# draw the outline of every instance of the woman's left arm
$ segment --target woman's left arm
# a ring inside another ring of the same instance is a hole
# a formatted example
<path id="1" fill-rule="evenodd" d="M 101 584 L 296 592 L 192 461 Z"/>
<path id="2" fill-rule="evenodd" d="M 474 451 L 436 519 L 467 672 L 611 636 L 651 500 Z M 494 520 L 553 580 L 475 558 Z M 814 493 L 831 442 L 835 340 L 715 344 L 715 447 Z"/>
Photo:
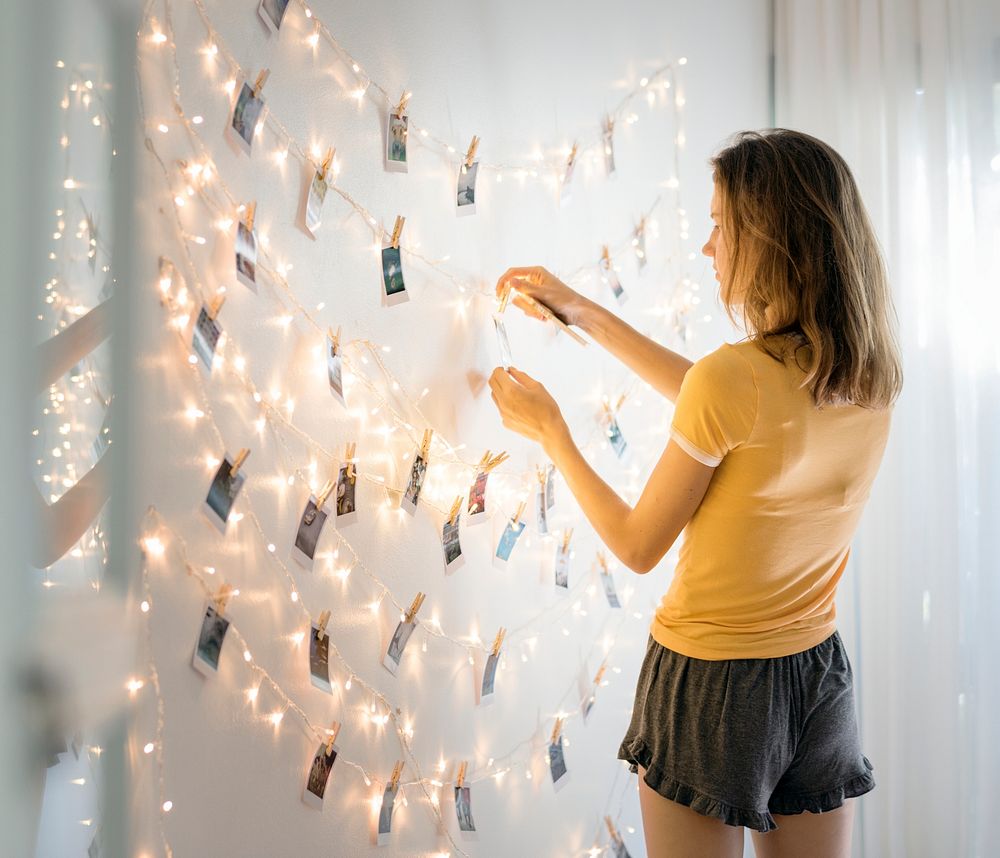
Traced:
<path id="1" fill-rule="evenodd" d="M 490 378 L 490 385 L 505 426 L 539 443 L 563 477 L 601 540 L 627 567 L 640 574 L 650 571 L 666 553 L 695 512 L 706 492 L 715 469 L 692 458 L 671 440 L 662 454 L 634 508 L 629 506 L 593 469 L 577 447 L 556 403 L 540 383 L 513 367 L 506 372 L 498 367 Z"/>

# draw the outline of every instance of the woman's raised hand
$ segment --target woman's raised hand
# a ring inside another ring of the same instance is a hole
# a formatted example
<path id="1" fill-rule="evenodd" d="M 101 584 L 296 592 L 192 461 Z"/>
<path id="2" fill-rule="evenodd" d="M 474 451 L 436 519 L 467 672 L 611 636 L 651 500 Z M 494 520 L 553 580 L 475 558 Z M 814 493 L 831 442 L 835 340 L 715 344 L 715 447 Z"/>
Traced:
<path id="1" fill-rule="evenodd" d="M 523 295 L 527 295 L 544 305 L 566 324 L 578 324 L 587 300 L 565 284 L 542 266 L 531 267 L 511 268 L 500 277 L 496 286 L 496 292 L 499 297 L 509 285 Z M 532 318 L 544 319 L 543 315 L 534 308 L 522 296 L 514 293 L 511 302 Z"/>

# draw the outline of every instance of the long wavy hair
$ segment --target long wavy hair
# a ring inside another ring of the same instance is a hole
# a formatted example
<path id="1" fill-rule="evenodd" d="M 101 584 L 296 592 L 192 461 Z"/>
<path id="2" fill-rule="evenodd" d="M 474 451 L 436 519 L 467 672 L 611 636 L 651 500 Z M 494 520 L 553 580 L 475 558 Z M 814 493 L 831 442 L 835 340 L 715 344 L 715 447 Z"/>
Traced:
<path id="1" fill-rule="evenodd" d="M 902 387 L 902 365 L 896 333 L 897 322 L 882 254 L 852 173 L 843 158 L 827 144 L 804 133 L 779 128 L 738 133 L 709 161 L 717 187 L 730 262 L 719 296 L 734 323 L 738 312 L 751 339 L 775 359 L 784 360 L 787 353 L 779 344 L 790 342 L 794 357 L 806 374 L 802 386 L 809 388 L 816 406 L 851 404 L 874 410 L 892 406 Z"/>

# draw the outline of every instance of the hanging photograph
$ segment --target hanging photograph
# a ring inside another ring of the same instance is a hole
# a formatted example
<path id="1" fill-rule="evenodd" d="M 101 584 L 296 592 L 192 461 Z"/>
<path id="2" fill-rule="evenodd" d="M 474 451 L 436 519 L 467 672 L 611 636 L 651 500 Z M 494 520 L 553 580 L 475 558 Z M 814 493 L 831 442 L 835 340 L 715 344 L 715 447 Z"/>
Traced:
<path id="1" fill-rule="evenodd" d="M 325 503 L 322 508 L 317 508 L 317 499 L 314 495 L 310 495 L 300 520 L 292 550 L 292 557 L 302 567 L 309 570 L 313 569 L 317 545 L 321 534 L 330 512 Z"/>
<path id="2" fill-rule="evenodd" d="M 327 365 L 329 386 L 334 398 L 346 408 L 346 402 L 343 383 L 343 365 L 341 352 L 331 337 L 327 334 L 326 341 Z"/>
<path id="3" fill-rule="evenodd" d="M 568 577 L 570 561 L 570 549 L 561 543 L 557 548 L 555 562 L 554 578 L 556 587 L 568 590 Z"/>
<path id="4" fill-rule="evenodd" d="M 353 468 L 349 468 L 347 463 L 340 467 L 338 475 L 336 508 L 337 524 L 339 526 L 353 522 L 356 518 L 356 489 L 357 473 Z"/>
<path id="5" fill-rule="evenodd" d="M 489 471 L 479 470 L 469 494 L 467 509 L 467 525 L 473 525 L 481 523 L 487 519 L 486 512 L 486 490 Z"/>
<path id="6" fill-rule="evenodd" d="M 635 230 L 632 243 L 637 259 L 639 272 L 643 270 L 647 262 L 646 249 L 645 224 L 640 224 Z"/>
<path id="7" fill-rule="evenodd" d="M 446 572 L 454 571 L 464 565 L 464 558 L 460 543 L 460 527 L 461 513 L 457 513 L 453 523 L 446 519 L 443 526 L 442 539 L 446 568 Z"/>
<path id="8" fill-rule="evenodd" d="M 237 279 L 252 290 L 257 292 L 256 277 L 257 245 L 255 233 L 251 228 L 250 230 L 242 219 L 238 224 L 235 247 L 236 271 Z"/>
<path id="9" fill-rule="evenodd" d="M 407 172 L 408 116 L 404 115 L 399 116 L 393 111 L 389 111 L 387 122 L 385 168 L 390 171 Z"/>
<path id="10" fill-rule="evenodd" d="M 457 186 L 457 214 L 462 215 L 470 215 L 475 213 L 476 209 L 475 193 L 479 161 L 474 161 L 471 166 L 467 166 L 464 162 L 460 165 Z"/>
<path id="11" fill-rule="evenodd" d="M 404 281 L 401 259 L 401 249 L 390 244 L 386 244 L 381 251 L 382 273 L 382 282 L 384 293 L 384 305 L 392 306 L 409 300 Z"/>
<path id="12" fill-rule="evenodd" d="M 603 282 L 608 285 L 619 305 L 624 305 L 628 299 L 628 296 L 621 284 L 617 273 L 610 259 L 602 258 L 600 265 L 601 275 Z"/>
<path id="13" fill-rule="evenodd" d="M 550 743 L 548 751 L 548 756 L 550 771 L 553 783 L 556 787 L 557 791 L 565 784 L 567 777 L 567 768 L 565 762 L 562 737 L 561 733 L 555 742 Z"/>
<path id="14" fill-rule="evenodd" d="M 525 521 L 519 521 L 516 525 L 508 520 L 497 547 L 494 558 L 493 564 L 501 568 L 505 568 L 518 538 L 525 528 Z"/>
<path id="15" fill-rule="evenodd" d="M 394 787 L 390 781 L 386 786 L 384 791 L 377 824 L 377 845 L 381 846 L 388 845 L 391 831 L 391 824 L 395 801 L 398 790 L 398 784 Z"/>
<path id="16" fill-rule="evenodd" d="M 621 606 L 616 591 L 613 577 L 609 571 L 607 572 L 602 571 L 600 575 L 609 606 L 613 608 L 620 608 Z"/>
<path id="17" fill-rule="evenodd" d="M 219 614 L 214 604 L 209 604 L 205 611 L 192 661 L 193 667 L 205 676 L 209 676 L 217 673 L 224 640 L 230 624 L 228 619 Z"/>
<path id="18" fill-rule="evenodd" d="M 254 88 L 248 83 L 244 82 L 241 87 L 237 98 L 235 102 L 231 119 L 228 129 L 230 133 L 230 137 L 240 149 L 249 156 L 257 129 L 263 119 L 264 111 L 264 100 L 254 95 Z"/>
<path id="19" fill-rule="evenodd" d="M 499 653 L 491 652 L 487 660 L 484 671 L 481 687 L 480 705 L 486 706 L 494 703 L 496 674 L 500 659 Z"/>
<path id="20" fill-rule="evenodd" d="M 581 713 L 585 724 L 596 700 L 595 688 L 589 688 L 587 692 L 583 696 L 581 703 Z"/>
<path id="21" fill-rule="evenodd" d="M 338 751 L 336 744 L 332 746 L 329 755 L 327 751 L 327 745 L 322 744 L 313 759 L 303 793 L 303 802 L 314 809 L 322 810 L 324 796 Z"/>
<path id="22" fill-rule="evenodd" d="M 455 799 L 456 813 L 459 827 L 462 832 L 476 832 L 475 826 L 471 811 L 471 802 L 470 787 L 466 786 L 458 787 L 457 785 L 454 789 L 455 793 Z"/>
<path id="23" fill-rule="evenodd" d="M 395 676 L 397 673 L 402 655 L 410 637 L 415 628 L 415 622 L 409 622 L 403 621 L 399 622 L 391 640 L 382 664 Z"/>
<path id="24" fill-rule="evenodd" d="M 602 139 L 602 144 L 605 167 L 607 177 L 611 178 L 615 176 L 616 172 L 613 136 L 613 125 L 606 121 L 603 128 Z"/>
<path id="25" fill-rule="evenodd" d="M 618 458 L 623 458 L 627 450 L 627 445 L 620 428 L 616 414 L 609 418 L 606 434 L 611 445 Z"/>
<path id="26" fill-rule="evenodd" d="M 203 508 L 209 519 L 221 533 L 225 533 L 232 508 L 246 478 L 245 472 L 241 469 L 233 476 L 232 471 L 232 460 L 226 453 L 214 476 Z"/>
<path id="27" fill-rule="evenodd" d="M 316 171 L 310 184 L 306 203 L 305 220 L 305 226 L 310 235 L 314 238 L 321 224 L 322 216 L 322 209 L 328 189 L 328 182 L 321 171 Z"/>
<path id="28" fill-rule="evenodd" d="M 309 661 L 311 682 L 313 686 L 327 693 L 332 695 L 332 687 L 329 676 L 329 651 L 330 637 L 325 632 L 321 635 L 320 630 L 316 623 L 311 624 Z"/>
<path id="29" fill-rule="evenodd" d="M 411 468 L 408 485 L 400 502 L 400 507 L 412 515 L 416 512 L 416 507 L 427 469 L 427 463 L 423 456 L 418 451 L 415 455 Z"/>
<path id="30" fill-rule="evenodd" d="M 547 484 L 539 484 L 536 493 L 536 515 L 537 529 L 540 534 L 546 534 L 549 532 L 548 523 L 548 515 L 549 505 L 546 500 L 546 493 Z"/>
<path id="31" fill-rule="evenodd" d="M 258 14 L 270 31 L 274 34 L 278 32 L 287 8 L 289 0 L 261 0 L 258 10 Z"/>
<path id="32" fill-rule="evenodd" d="M 204 371 L 210 375 L 213 368 L 215 352 L 222 333 L 222 328 L 218 320 L 211 317 L 208 308 L 203 305 L 200 310 L 195 325 L 192 338 L 192 346 Z"/>

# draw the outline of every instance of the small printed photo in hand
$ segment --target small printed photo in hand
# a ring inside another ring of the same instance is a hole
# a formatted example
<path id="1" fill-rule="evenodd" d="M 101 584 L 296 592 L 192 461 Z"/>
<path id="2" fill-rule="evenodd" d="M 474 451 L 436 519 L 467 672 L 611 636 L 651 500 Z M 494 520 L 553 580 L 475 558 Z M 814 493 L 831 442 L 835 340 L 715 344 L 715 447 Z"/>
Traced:
<path id="1" fill-rule="evenodd" d="M 241 469 L 233 476 L 232 471 L 232 458 L 226 453 L 214 476 L 203 508 L 209 519 L 221 533 L 225 534 L 230 514 L 236 499 L 246 479 L 245 471 Z"/>
<path id="2" fill-rule="evenodd" d="M 401 262 L 401 249 L 388 244 L 383 247 L 381 254 L 382 268 L 382 283 L 384 291 L 384 302 L 386 306 L 392 306 L 410 300 L 406 290 Z"/>
<path id="3" fill-rule="evenodd" d="M 280 27 L 289 2 L 289 0 L 261 0 L 258 10 L 259 15 L 265 24 L 272 33 L 277 33 Z"/>
<path id="4" fill-rule="evenodd" d="M 494 315 L 493 319 L 498 340 L 501 365 L 506 371 L 510 368 L 512 361 L 508 336 L 503 322 L 498 316 Z"/>
<path id="5" fill-rule="evenodd" d="M 398 624 L 383 660 L 383 665 L 395 676 L 397 672 L 403 652 L 415 627 L 415 622 L 407 622 L 403 620 Z"/>
<path id="6" fill-rule="evenodd" d="M 555 742 L 550 743 L 548 751 L 548 756 L 552 780 L 557 789 L 561 787 L 565 782 L 567 774 L 567 768 L 565 763 L 562 736 L 560 735 Z"/>
<path id="7" fill-rule="evenodd" d="M 328 189 L 328 183 L 321 171 L 316 171 L 310 184 L 306 203 L 305 220 L 305 226 L 310 235 L 315 238 L 322 221 L 322 209 Z"/>
<path id="8" fill-rule="evenodd" d="M 615 608 L 620 608 L 621 606 L 616 592 L 614 580 L 610 572 L 601 572 L 600 574 L 604 590 L 610 607 Z"/>
<path id="9" fill-rule="evenodd" d="M 471 802 L 470 787 L 466 786 L 460 787 L 454 787 L 455 797 L 456 814 L 460 830 L 463 832 L 475 832 L 475 826 L 471 811 Z"/>
<path id="10" fill-rule="evenodd" d="M 505 568 L 518 538 L 525 528 L 525 521 L 519 521 L 515 526 L 509 519 L 499 541 L 493 562 L 498 567 Z"/>
<path id="11" fill-rule="evenodd" d="M 446 567 L 446 571 L 453 571 L 465 564 L 460 543 L 460 530 L 461 512 L 456 515 L 453 523 L 446 519 L 443 526 L 442 539 Z"/>
<path id="12" fill-rule="evenodd" d="M 457 187 L 457 214 L 462 215 L 474 214 L 476 209 L 475 200 L 476 184 L 479 162 L 475 162 L 469 167 L 463 161 L 459 169 Z"/>
<path id="13" fill-rule="evenodd" d="M 480 705 L 489 705 L 493 703 L 495 696 L 495 687 L 496 673 L 500 658 L 499 654 L 491 652 L 487 660 L 484 671 L 481 687 Z"/>
<path id="14" fill-rule="evenodd" d="M 377 845 L 381 846 L 388 845 L 395 799 L 398 791 L 398 785 L 394 788 L 391 782 L 386 785 L 378 817 L 377 826 Z"/>
<path id="15" fill-rule="evenodd" d="M 329 676 L 329 647 L 330 639 L 328 634 L 324 632 L 320 638 L 320 630 L 314 622 L 311 626 L 309 663 L 311 681 L 313 686 L 327 693 L 332 695 L 332 687 Z"/>
<path id="16" fill-rule="evenodd" d="M 211 317 L 208 308 L 203 305 L 200 310 L 194 328 L 192 339 L 192 346 L 204 371 L 210 375 L 213 368 L 215 352 L 222 333 L 222 328 L 218 320 Z"/>
<path id="17" fill-rule="evenodd" d="M 467 525 L 479 524 L 486 520 L 486 488 L 489 475 L 489 471 L 479 471 L 469 493 L 467 508 Z"/>
<path id="18" fill-rule="evenodd" d="M 338 751 L 336 744 L 331 748 L 331 752 L 327 754 L 326 744 L 321 744 L 318 749 L 311 765 L 303 793 L 303 802 L 309 806 L 322 811 L 324 796 Z"/>
<path id="19" fill-rule="evenodd" d="M 346 402 L 343 383 L 343 366 L 342 355 L 330 336 L 327 334 L 326 345 L 328 380 L 330 389 L 335 398 L 346 408 Z"/>
<path id="20" fill-rule="evenodd" d="M 314 495 L 310 495 L 300 520 L 292 550 L 292 557 L 302 567 L 309 570 L 313 569 L 317 545 L 330 511 L 326 504 L 321 508 L 317 508 L 317 499 Z"/>
<path id="21" fill-rule="evenodd" d="M 385 168 L 390 171 L 407 172 L 408 116 L 404 115 L 399 116 L 393 111 L 389 111 L 387 122 Z"/>
<path id="22" fill-rule="evenodd" d="M 555 561 L 554 578 L 556 587 L 561 588 L 568 591 L 568 577 L 571 551 L 560 544 L 557 548 Z"/>
<path id="23" fill-rule="evenodd" d="M 238 223 L 235 250 L 236 274 L 239 281 L 255 292 L 257 291 L 256 277 L 257 243 L 255 233 L 242 220 Z"/>
<path id="24" fill-rule="evenodd" d="M 231 121 L 228 129 L 237 147 L 249 155 L 251 151 L 254 137 L 263 117 L 264 107 L 264 100 L 254 95 L 254 89 L 249 83 L 243 82 L 234 105 Z"/>
<path id="25" fill-rule="evenodd" d="M 357 471 L 352 469 L 349 475 L 349 465 L 345 464 L 340 467 L 338 477 L 336 506 L 337 522 L 338 526 L 353 522 L 356 518 L 356 493 Z"/>
<path id="26" fill-rule="evenodd" d="M 193 667 L 205 676 L 209 676 L 217 673 L 224 639 L 230 624 L 229 620 L 219 614 L 214 604 L 209 604 L 206 609 L 201 626 L 197 643 L 193 657 Z"/>
<path id="27" fill-rule="evenodd" d="M 627 443 L 624 438 L 617 420 L 617 416 L 612 416 L 608 422 L 608 426 L 606 432 L 609 442 L 617 456 L 622 459 L 627 450 Z"/>
<path id="28" fill-rule="evenodd" d="M 412 465 L 408 484 L 400 504 L 403 509 L 411 514 L 415 514 L 417 504 L 427 469 L 427 462 L 418 451 L 415 455 Z"/>

